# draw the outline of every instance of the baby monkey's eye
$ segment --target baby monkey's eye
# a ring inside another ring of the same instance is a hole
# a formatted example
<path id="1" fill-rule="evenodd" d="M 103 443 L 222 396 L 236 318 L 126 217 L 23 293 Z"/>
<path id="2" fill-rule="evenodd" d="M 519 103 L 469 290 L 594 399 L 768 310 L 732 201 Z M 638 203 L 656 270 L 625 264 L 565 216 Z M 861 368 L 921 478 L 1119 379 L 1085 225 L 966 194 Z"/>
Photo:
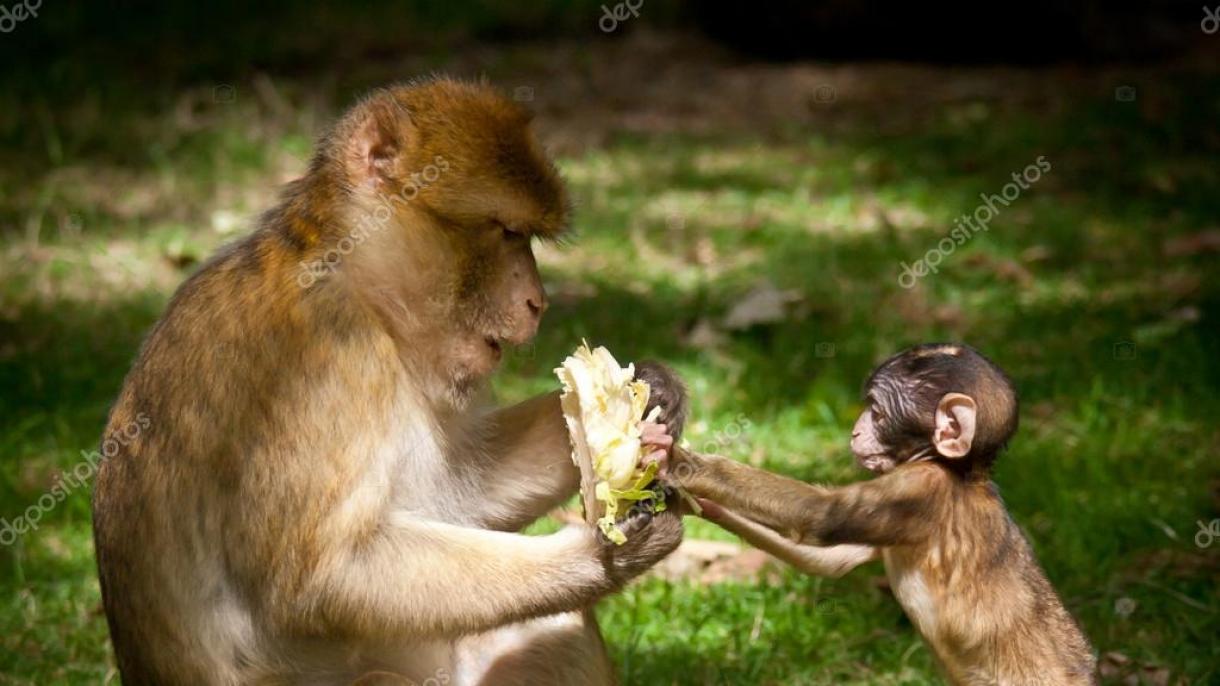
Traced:
<path id="1" fill-rule="evenodd" d="M 877 406 L 873 406 L 871 409 L 872 414 L 874 423 L 879 424 L 884 422 L 886 418 L 885 414 Z"/>

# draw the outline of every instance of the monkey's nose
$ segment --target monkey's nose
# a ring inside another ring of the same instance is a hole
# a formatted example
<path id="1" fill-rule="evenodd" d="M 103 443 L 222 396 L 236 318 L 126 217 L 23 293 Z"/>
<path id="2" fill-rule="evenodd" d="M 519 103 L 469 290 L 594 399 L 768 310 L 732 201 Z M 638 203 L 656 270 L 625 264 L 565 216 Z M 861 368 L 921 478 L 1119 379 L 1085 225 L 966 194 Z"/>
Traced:
<path id="1" fill-rule="evenodd" d="M 527 306 L 531 314 L 536 318 L 540 318 L 547 307 L 547 301 L 545 295 L 539 294 L 540 295 L 527 297 Z"/>

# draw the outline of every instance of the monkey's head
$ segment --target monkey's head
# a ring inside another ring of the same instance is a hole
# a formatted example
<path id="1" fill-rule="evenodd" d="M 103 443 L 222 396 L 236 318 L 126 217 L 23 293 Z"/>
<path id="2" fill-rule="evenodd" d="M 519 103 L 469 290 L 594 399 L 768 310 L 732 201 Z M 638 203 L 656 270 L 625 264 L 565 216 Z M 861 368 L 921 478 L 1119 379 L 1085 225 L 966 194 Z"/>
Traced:
<path id="1" fill-rule="evenodd" d="M 530 113 L 487 85 L 440 78 L 377 91 L 344 115 L 316 163 L 342 176 L 346 211 L 342 223 L 362 233 L 356 249 L 344 259 L 343 270 L 364 284 L 360 290 L 386 302 L 379 308 L 402 337 L 456 386 L 468 386 L 489 374 L 500 360 L 502 344 L 523 344 L 534 337 L 547 302 L 530 242 L 535 238 L 556 238 L 568 227 L 569 198 L 557 171 L 529 127 Z"/>
<path id="2" fill-rule="evenodd" d="M 860 464 L 871 471 L 882 473 L 911 460 L 940 459 L 964 466 L 990 467 L 1017 427 L 1017 396 L 1012 383 L 1001 369 L 969 346 L 957 344 L 925 344 L 904 351 L 883 362 L 870 376 L 865 389 L 866 407 L 853 428 L 851 448 Z"/>

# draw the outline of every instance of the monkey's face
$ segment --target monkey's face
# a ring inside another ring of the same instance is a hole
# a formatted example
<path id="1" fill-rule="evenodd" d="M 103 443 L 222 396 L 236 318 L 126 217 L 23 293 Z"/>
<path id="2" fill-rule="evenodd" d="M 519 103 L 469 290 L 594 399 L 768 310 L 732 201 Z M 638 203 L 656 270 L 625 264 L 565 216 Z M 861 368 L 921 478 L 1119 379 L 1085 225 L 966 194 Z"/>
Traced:
<path id="1" fill-rule="evenodd" d="M 905 462 L 927 455 L 931 448 L 931 409 L 925 410 L 921 400 L 903 380 L 892 375 L 883 373 L 873 376 L 865 398 L 867 406 L 858 419 L 853 430 L 851 446 L 859 465 L 875 473 L 884 473 Z"/>
<path id="2" fill-rule="evenodd" d="M 344 137 L 336 153 L 359 214 L 381 212 L 358 269 L 371 293 L 425 368 L 462 395 L 497 367 L 504 345 L 527 343 L 535 334 L 547 302 L 529 241 L 533 236 L 558 237 L 568 225 L 568 194 L 556 169 L 529 128 L 529 113 L 485 85 L 438 80 L 387 90 L 354 109 L 337 128 Z"/>
<path id="3" fill-rule="evenodd" d="M 875 413 L 873 407 L 868 407 L 859 416 L 852 431 L 851 448 L 859 464 L 866 469 L 875 473 L 884 473 L 893 469 L 897 463 L 894 457 L 888 454 L 886 446 L 882 443 L 878 433 L 878 420 L 884 421 L 882 415 Z"/>
<path id="4" fill-rule="evenodd" d="M 488 219 L 480 226 L 459 228 L 462 244 L 455 265 L 456 280 L 450 304 L 450 318 L 460 329 L 457 334 L 466 338 L 467 349 L 474 354 L 469 361 L 472 371 L 479 375 L 490 372 L 500 360 L 504 345 L 521 345 L 533 339 L 548 303 L 527 231 Z"/>
<path id="5" fill-rule="evenodd" d="M 981 464 L 987 467 L 1016 428 L 1016 393 L 1001 370 L 974 350 L 964 345 L 927 344 L 904 351 L 883 362 L 871 375 L 866 387 L 866 409 L 853 429 L 852 449 L 861 465 L 875 472 L 886 472 L 905 462 L 926 459 L 962 460 L 959 464 Z"/>

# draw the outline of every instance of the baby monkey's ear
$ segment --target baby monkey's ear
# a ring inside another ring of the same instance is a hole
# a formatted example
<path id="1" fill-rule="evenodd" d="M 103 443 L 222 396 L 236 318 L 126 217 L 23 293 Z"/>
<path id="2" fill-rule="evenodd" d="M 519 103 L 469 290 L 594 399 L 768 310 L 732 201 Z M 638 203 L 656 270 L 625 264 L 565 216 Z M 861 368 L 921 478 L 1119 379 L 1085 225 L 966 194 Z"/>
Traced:
<path id="1" fill-rule="evenodd" d="M 970 453 L 975 434 L 977 406 L 973 398 L 961 393 L 948 393 L 941 398 L 936 409 L 934 433 L 932 439 L 933 444 L 939 454 L 949 458 L 962 458 Z"/>

